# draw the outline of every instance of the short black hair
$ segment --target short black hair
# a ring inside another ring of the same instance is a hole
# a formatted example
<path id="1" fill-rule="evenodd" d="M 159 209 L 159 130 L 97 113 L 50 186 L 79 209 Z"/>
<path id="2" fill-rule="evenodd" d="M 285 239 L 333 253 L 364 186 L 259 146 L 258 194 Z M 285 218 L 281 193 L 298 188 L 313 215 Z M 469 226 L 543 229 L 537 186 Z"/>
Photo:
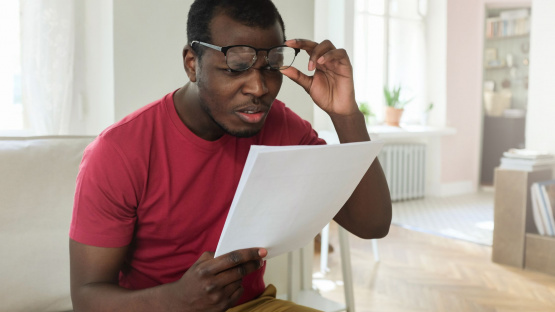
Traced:
<path id="1" fill-rule="evenodd" d="M 191 6 L 188 14 L 187 29 L 188 45 L 194 40 L 211 43 L 211 35 L 210 24 L 212 20 L 217 14 L 222 13 L 236 21 L 250 27 L 257 27 L 265 29 L 273 26 L 277 19 L 282 29 L 284 38 L 285 38 L 285 29 L 283 19 L 275 6 L 271 0 L 195 0 Z M 192 47 L 199 59 L 203 53 L 198 44 Z"/>

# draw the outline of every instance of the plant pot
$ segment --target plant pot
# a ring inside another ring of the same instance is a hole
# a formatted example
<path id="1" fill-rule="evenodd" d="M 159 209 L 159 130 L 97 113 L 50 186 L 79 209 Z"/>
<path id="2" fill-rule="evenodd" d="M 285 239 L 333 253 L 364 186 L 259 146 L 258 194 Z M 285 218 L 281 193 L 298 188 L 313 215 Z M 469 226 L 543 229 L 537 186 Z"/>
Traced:
<path id="1" fill-rule="evenodd" d="M 385 115 L 385 121 L 386 125 L 398 127 L 400 126 L 399 123 L 404 110 L 386 106 Z"/>

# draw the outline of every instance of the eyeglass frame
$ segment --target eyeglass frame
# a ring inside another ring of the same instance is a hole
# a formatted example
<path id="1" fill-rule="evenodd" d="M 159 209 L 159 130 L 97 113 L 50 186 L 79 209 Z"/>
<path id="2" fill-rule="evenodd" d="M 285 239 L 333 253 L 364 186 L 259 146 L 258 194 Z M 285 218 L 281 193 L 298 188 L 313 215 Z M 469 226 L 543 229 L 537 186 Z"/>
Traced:
<path id="1" fill-rule="evenodd" d="M 191 47 L 196 43 L 223 53 L 226 61 L 226 65 L 228 66 L 229 70 L 236 72 L 241 72 L 249 70 L 255 64 L 257 59 L 258 59 L 258 55 L 259 51 L 264 51 L 267 53 L 264 57 L 268 65 L 271 69 L 278 70 L 282 70 L 291 67 L 296 57 L 300 52 L 300 48 L 295 48 L 284 45 L 275 46 L 267 49 L 261 48 L 257 48 L 247 45 L 234 45 L 222 47 L 208 43 L 203 42 L 196 40 L 190 42 Z M 255 50 L 255 54 L 253 58 L 253 61 L 250 66 L 245 69 L 241 70 L 232 69 L 227 62 L 227 51 L 234 47 L 247 47 L 251 48 Z M 280 47 L 286 47 L 291 48 L 295 50 L 295 55 L 291 64 L 284 68 L 275 68 L 270 65 L 268 58 L 268 54 L 270 50 Z"/>

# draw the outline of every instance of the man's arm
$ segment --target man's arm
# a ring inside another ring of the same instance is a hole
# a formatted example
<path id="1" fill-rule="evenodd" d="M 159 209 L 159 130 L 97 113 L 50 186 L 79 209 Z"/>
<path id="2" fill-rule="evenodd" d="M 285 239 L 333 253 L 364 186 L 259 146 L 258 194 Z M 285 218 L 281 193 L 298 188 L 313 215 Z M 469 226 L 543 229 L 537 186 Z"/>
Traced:
<path id="1" fill-rule="evenodd" d="M 368 239 L 385 237 L 388 233 L 392 217 L 391 202 L 389 190 L 382 168 L 377 158 L 376 158 L 361 180 L 353 193 L 334 219 L 343 227 L 359 237 Z M 365 141 L 370 141 L 363 115 L 361 113 L 354 116 L 344 118 L 332 117 L 333 122 L 341 143 Z"/>
<path id="2" fill-rule="evenodd" d="M 286 45 L 305 50 L 310 56 L 308 70 L 315 70 L 313 77 L 305 75 L 292 66 L 281 72 L 304 88 L 316 104 L 330 116 L 341 143 L 370 141 L 363 115 L 359 110 L 355 98 L 354 84 L 351 63 L 344 49 L 336 49 L 331 42 L 327 40 L 319 44 L 312 41 L 300 39 L 287 40 Z M 387 235 L 391 221 L 391 202 L 390 195 L 383 171 L 377 158 L 364 176 L 350 198 L 335 217 L 337 222 L 352 233 L 363 238 L 380 238 Z"/>
<path id="3" fill-rule="evenodd" d="M 113 248 L 104 248 L 85 245 L 70 239 L 70 258 L 71 294 L 73 305 L 75 311 L 223 311 L 230 307 L 239 299 L 243 292 L 242 283 L 242 277 L 262 267 L 262 259 L 268 252 L 264 249 L 253 248 L 235 251 L 217 258 L 213 258 L 213 253 L 205 252 L 178 281 L 142 290 L 129 290 L 118 286 L 118 275 L 129 247 Z"/>

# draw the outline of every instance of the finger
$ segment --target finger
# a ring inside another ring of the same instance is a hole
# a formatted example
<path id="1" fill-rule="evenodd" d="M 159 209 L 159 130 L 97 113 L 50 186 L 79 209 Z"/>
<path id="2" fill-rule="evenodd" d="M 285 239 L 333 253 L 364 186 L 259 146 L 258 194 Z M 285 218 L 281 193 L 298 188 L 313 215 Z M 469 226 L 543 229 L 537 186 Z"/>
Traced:
<path id="1" fill-rule="evenodd" d="M 348 55 L 344 49 L 336 49 L 328 52 L 321 56 L 317 61 L 317 68 L 321 70 L 330 70 L 343 75 L 352 76 L 352 67 Z"/>
<path id="2" fill-rule="evenodd" d="M 260 261 L 262 258 L 261 253 L 265 256 L 267 252 L 265 249 L 257 248 L 251 248 L 247 249 L 243 249 L 234 251 L 220 256 L 214 259 L 214 261 L 207 261 L 203 263 L 203 269 L 213 273 L 215 275 L 226 270 L 251 261 Z"/>
<path id="3" fill-rule="evenodd" d="M 299 48 L 306 51 L 309 56 L 312 54 L 313 50 L 317 45 L 318 47 L 318 43 L 310 40 L 304 39 L 292 39 L 287 41 L 286 40 L 285 45 L 295 48 Z M 308 70 L 310 71 L 314 70 L 315 66 L 315 60 L 313 59 L 309 59 Z"/>
<path id="4" fill-rule="evenodd" d="M 317 68 L 318 61 L 320 60 L 322 56 L 326 54 L 337 50 L 336 49 L 335 46 L 328 40 L 326 40 L 322 42 L 322 43 L 315 47 L 310 55 L 310 60 L 308 65 L 313 64 L 313 69 Z"/>
<path id="5" fill-rule="evenodd" d="M 337 50 L 336 49 L 335 47 L 329 40 L 325 40 L 320 44 L 315 47 L 309 56 L 309 66 L 312 70 L 317 69 L 318 61 L 326 54 Z"/>
<path id="6" fill-rule="evenodd" d="M 238 300 L 243 292 L 242 288 L 242 281 L 238 281 L 238 282 L 227 285 L 221 288 L 215 289 L 215 291 L 207 292 L 205 296 L 206 303 L 215 307 L 221 307 L 221 311 L 227 310 L 230 307 Z M 236 295 L 239 294 L 239 297 Z"/>
<path id="7" fill-rule="evenodd" d="M 242 286 L 242 280 L 239 284 L 239 287 L 236 288 L 230 296 L 230 302 L 235 303 L 240 298 L 244 291 L 244 289 Z"/>
<path id="8" fill-rule="evenodd" d="M 312 82 L 312 77 L 308 76 L 301 72 L 296 68 L 292 66 L 288 68 L 280 71 L 283 74 L 295 82 L 303 88 L 307 92 L 309 92 Z"/>
<path id="9" fill-rule="evenodd" d="M 247 275 L 255 271 L 260 269 L 264 264 L 264 260 L 259 260 L 257 261 L 251 261 L 237 266 L 229 269 L 220 273 L 216 275 L 217 281 L 215 284 L 221 287 L 223 287 L 229 284 L 234 283 L 242 279 Z"/>
<path id="10" fill-rule="evenodd" d="M 203 253 L 191 267 L 191 269 L 196 269 L 198 270 L 200 265 L 204 263 L 213 259 L 214 259 L 214 252 L 208 252 L 208 251 Z M 203 269 L 201 269 L 201 271 L 206 271 Z M 206 272 L 204 273 L 208 273 L 210 272 Z"/>
<path id="11" fill-rule="evenodd" d="M 239 300 L 242 295 L 244 291 L 244 289 L 242 286 L 242 281 L 238 281 L 237 283 L 234 283 L 227 286 L 224 290 L 228 299 L 227 303 L 224 307 L 224 310 L 231 307 Z"/>
<path id="12" fill-rule="evenodd" d="M 304 39 L 292 39 L 285 41 L 285 43 L 284 44 L 290 47 L 297 48 L 308 51 L 312 51 L 312 49 L 318 45 L 318 43 L 310 40 Z"/>
<path id="13" fill-rule="evenodd" d="M 206 251 L 201 255 L 197 261 L 198 262 L 209 260 L 214 258 L 214 252 Z"/>

